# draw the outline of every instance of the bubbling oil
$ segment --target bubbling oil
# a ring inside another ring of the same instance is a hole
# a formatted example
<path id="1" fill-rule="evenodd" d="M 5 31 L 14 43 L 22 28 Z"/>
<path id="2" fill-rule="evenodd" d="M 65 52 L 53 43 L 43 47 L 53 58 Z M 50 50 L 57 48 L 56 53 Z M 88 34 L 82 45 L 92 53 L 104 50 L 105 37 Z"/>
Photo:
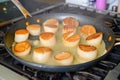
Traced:
<path id="1" fill-rule="evenodd" d="M 48 47 L 52 49 L 52 53 L 51 57 L 49 61 L 43 64 L 50 65 L 58 66 L 61 64 L 57 64 L 54 59 L 54 56 L 58 53 L 63 51 L 67 51 L 71 53 L 72 54 L 74 58 L 73 63 L 72 65 L 79 64 L 87 62 L 79 58 L 78 54 L 77 53 L 77 46 L 73 47 L 68 47 L 64 46 L 63 42 L 62 41 L 62 30 L 63 26 L 61 25 L 59 25 L 59 28 L 57 32 L 55 33 L 57 42 L 56 45 L 55 45 L 51 47 Z M 32 38 L 27 39 L 30 41 L 32 48 L 30 54 L 26 56 L 22 57 L 19 57 L 22 59 L 26 61 L 35 63 L 32 58 L 33 54 L 33 49 L 36 47 L 43 47 L 43 45 L 41 44 L 39 39 L 38 36 L 34 37 L 35 36 L 29 36 Z M 97 58 L 105 54 L 106 53 L 105 44 L 103 40 L 102 41 L 101 43 L 98 47 L 97 45 L 97 49 L 98 53 L 96 54 L 98 54 L 96 58 Z M 81 38 L 79 44 L 82 43 L 82 44 L 86 44 L 85 39 L 81 36 L 79 37 Z M 77 29 L 76 33 L 80 34 L 80 27 L 77 27 Z M 41 27 L 42 29 L 41 28 L 42 31 L 40 32 L 44 32 L 43 27 Z M 13 46 L 14 48 L 14 45 Z"/>

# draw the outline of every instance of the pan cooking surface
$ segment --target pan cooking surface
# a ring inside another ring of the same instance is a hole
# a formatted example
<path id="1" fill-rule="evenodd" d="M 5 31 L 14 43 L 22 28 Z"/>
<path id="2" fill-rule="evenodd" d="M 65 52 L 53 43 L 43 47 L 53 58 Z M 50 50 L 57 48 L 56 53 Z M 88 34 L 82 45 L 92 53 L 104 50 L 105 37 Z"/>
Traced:
<path id="1" fill-rule="evenodd" d="M 61 24 L 61 22 L 62 20 L 67 17 L 72 17 L 76 19 L 80 22 L 80 23 L 79 27 L 80 26 L 84 24 L 93 24 L 95 27 L 98 33 L 99 32 L 103 32 L 104 37 L 103 38 L 104 41 L 106 46 L 106 49 L 109 51 L 112 47 L 114 43 L 114 39 L 113 32 L 110 30 L 112 29 L 110 29 L 103 24 L 102 21 L 97 20 L 94 18 L 89 17 L 81 15 L 76 14 L 62 13 L 53 13 L 55 14 L 50 14 L 38 15 L 28 19 L 27 21 L 29 21 L 31 23 L 36 23 L 37 18 L 38 19 L 41 19 L 42 23 L 41 21 L 40 25 L 46 20 L 51 18 L 55 18 L 59 20 Z M 72 65 L 68 66 L 53 66 L 41 64 L 37 64 L 32 62 L 29 62 L 20 58 L 19 58 L 14 55 L 13 54 L 11 48 L 12 43 L 13 45 L 14 39 L 14 32 L 19 29 L 24 28 L 25 28 L 26 24 L 25 25 L 26 20 L 21 20 L 21 21 L 17 23 L 10 27 L 12 28 L 10 29 L 5 37 L 5 44 L 7 49 L 11 56 L 12 56 L 19 61 L 25 64 L 38 69 L 42 69 L 46 71 L 52 71 L 52 72 L 56 71 L 61 72 L 68 71 L 72 71 L 82 68 L 80 69 L 91 66 L 92 65 L 96 62 L 105 57 L 106 54 L 92 61 L 81 64 Z M 109 35 L 110 36 L 112 37 L 110 41 L 108 39 Z"/>
<path id="2" fill-rule="evenodd" d="M 81 59 L 80 59 L 77 53 L 77 46 L 75 47 L 68 47 L 64 46 L 63 42 L 62 41 L 62 27 L 64 26 L 60 25 L 59 28 L 59 29 L 56 34 L 57 40 L 56 46 L 55 44 L 54 46 L 50 47 L 52 50 L 52 55 L 49 61 L 43 64 L 50 65 L 54 65 L 58 66 L 59 65 L 60 67 L 60 64 L 57 64 L 54 59 L 54 57 L 57 53 L 65 51 L 67 51 L 71 53 L 73 53 L 71 54 L 75 57 L 74 58 L 73 64 L 70 65 L 78 64 L 87 62 L 89 62 Z M 29 40 L 32 46 L 32 49 L 36 48 L 37 47 L 42 47 L 45 45 L 42 45 L 39 41 L 38 43 L 39 39 L 40 38 L 38 38 L 31 36 L 31 40 L 30 38 Z M 99 45 L 97 49 L 98 53 L 96 54 L 98 54 L 96 58 L 97 58 L 105 54 L 106 53 L 105 44 L 103 40 L 101 44 L 102 45 Z M 31 62 L 36 63 L 32 60 L 33 52 L 34 51 L 31 51 L 30 54 L 24 57 L 20 57 L 21 59 Z M 79 43 L 80 44 L 86 44 L 86 43 L 82 36 L 81 35 L 81 39 Z M 80 34 L 80 27 L 77 28 L 77 33 Z M 15 44 L 16 43 L 13 43 L 13 49 Z M 42 32 L 44 32 L 43 30 Z M 62 64 L 61 66 L 63 66 Z M 36 44 L 38 45 L 35 45 Z"/>

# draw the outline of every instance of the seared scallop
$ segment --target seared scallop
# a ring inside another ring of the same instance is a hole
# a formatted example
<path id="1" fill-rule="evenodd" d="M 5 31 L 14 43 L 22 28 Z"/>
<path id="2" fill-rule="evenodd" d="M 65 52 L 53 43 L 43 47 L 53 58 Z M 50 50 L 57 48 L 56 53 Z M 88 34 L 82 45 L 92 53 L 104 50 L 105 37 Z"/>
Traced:
<path id="1" fill-rule="evenodd" d="M 44 31 L 47 32 L 51 32 L 56 33 L 58 29 L 58 26 L 56 25 L 51 25 L 48 24 L 44 25 Z"/>
<path id="2" fill-rule="evenodd" d="M 59 21 L 57 19 L 53 18 L 49 19 L 48 19 L 42 24 L 45 25 L 49 24 L 52 25 L 57 25 L 58 26 L 59 25 Z"/>
<path id="3" fill-rule="evenodd" d="M 47 20 L 43 23 L 44 31 L 47 32 L 53 32 L 53 33 L 57 32 L 59 24 L 59 21 L 56 19 L 52 18 Z"/>
<path id="4" fill-rule="evenodd" d="M 76 32 L 76 27 L 75 27 L 71 25 L 64 25 L 62 30 L 62 34 L 69 32 L 77 33 Z"/>
<path id="5" fill-rule="evenodd" d="M 93 34 L 87 37 L 86 40 L 87 44 L 94 46 L 99 46 L 97 45 L 101 44 L 103 36 L 103 33 L 102 32 L 98 32 L 98 33 Z"/>
<path id="6" fill-rule="evenodd" d="M 82 60 L 89 61 L 94 60 L 97 56 L 97 48 L 93 46 L 83 44 L 79 44 L 78 48 L 77 49 L 77 53 L 81 59 Z"/>
<path id="7" fill-rule="evenodd" d="M 66 51 L 58 53 L 54 56 L 54 60 L 59 64 L 62 65 L 71 65 L 73 61 L 73 55 L 69 52 Z"/>
<path id="8" fill-rule="evenodd" d="M 41 28 L 39 24 L 30 24 L 32 25 L 28 25 L 26 28 L 32 36 L 38 36 L 40 34 Z"/>
<path id="9" fill-rule="evenodd" d="M 29 41 L 24 41 L 22 42 L 16 43 L 13 50 L 14 55 L 21 57 L 27 56 L 30 52 L 31 50 L 31 46 Z"/>
<path id="10" fill-rule="evenodd" d="M 51 57 L 52 53 L 52 50 L 50 48 L 44 47 L 37 47 L 39 48 L 34 48 L 33 53 L 33 57 L 32 57 L 34 62 L 39 63 L 45 63 L 49 61 Z"/>
<path id="11" fill-rule="evenodd" d="M 50 32 L 43 32 L 45 33 L 41 33 L 39 37 L 40 41 L 42 45 L 50 47 L 50 46 L 54 46 L 56 43 L 56 38 L 54 33 Z"/>
<path id="12" fill-rule="evenodd" d="M 86 24 L 84 25 L 80 28 L 80 32 L 81 36 L 83 36 L 85 38 L 97 32 L 96 31 L 96 30 L 94 26 L 90 24 Z"/>
<path id="13" fill-rule="evenodd" d="M 79 26 L 79 23 L 75 18 L 71 17 L 67 17 L 65 18 L 64 18 L 62 22 L 64 26 L 65 25 L 71 25 L 77 27 Z"/>
<path id="14" fill-rule="evenodd" d="M 73 47 L 77 46 L 80 40 L 80 36 L 77 34 L 73 34 L 75 33 L 67 32 L 69 33 L 64 33 L 62 37 L 63 43 L 65 46 L 69 47 Z"/>
<path id="15" fill-rule="evenodd" d="M 15 33 L 15 39 L 14 37 L 15 41 L 15 42 L 19 42 L 26 41 L 27 40 L 29 36 L 29 32 L 25 29 L 18 29 L 20 30 L 16 30 Z"/>

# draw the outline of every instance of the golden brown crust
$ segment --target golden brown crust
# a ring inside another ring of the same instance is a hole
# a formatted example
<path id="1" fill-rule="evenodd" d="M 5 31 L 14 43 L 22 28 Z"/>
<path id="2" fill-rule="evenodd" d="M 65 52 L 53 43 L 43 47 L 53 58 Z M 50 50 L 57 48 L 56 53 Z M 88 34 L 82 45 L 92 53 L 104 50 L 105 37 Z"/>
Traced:
<path id="1" fill-rule="evenodd" d="M 96 33 L 96 30 L 94 26 L 90 24 L 85 24 L 87 25 L 83 25 L 80 29 L 80 31 L 82 34 L 89 35 Z"/>
<path id="2" fill-rule="evenodd" d="M 40 27 L 40 25 L 38 24 L 32 24 L 26 27 L 30 28 L 28 29 L 34 30 L 38 30 Z"/>
<path id="3" fill-rule="evenodd" d="M 70 58 L 71 55 L 72 57 L 71 53 L 67 52 L 62 52 L 58 53 L 56 56 L 55 54 L 55 59 L 58 60 L 64 60 Z"/>
<path id="4" fill-rule="evenodd" d="M 67 17 L 63 19 L 63 24 L 66 25 L 72 25 L 76 27 L 77 27 L 79 23 L 78 22 L 75 18 L 71 17 Z"/>
<path id="5" fill-rule="evenodd" d="M 20 42 L 15 44 L 14 49 L 15 52 L 22 52 L 28 49 L 29 47 L 30 49 L 30 43 L 27 41 L 23 41 L 25 42 Z"/>
<path id="6" fill-rule="evenodd" d="M 104 33 L 100 32 L 98 33 L 96 33 L 91 35 L 86 38 L 86 40 L 88 40 L 95 39 L 99 37 Z"/>
<path id="7" fill-rule="evenodd" d="M 53 37 L 54 35 L 54 33 L 50 32 L 43 32 L 45 33 L 41 33 L 40 36 L 42 39 L 47 40 Z"/>
<path id="8" fill-rule="evenodd" d="M 73 35 L 71 35 L 72 34 L 71 32 L 65 33 L 65 34 L 63 34 L 63 38 L 68 41 L 70 42 L 74 42 L 74 41 L 80 40 L 80 36 L 78 34 L 73 34 Z M 70 36 L 69 36 L 70 35 Z"/>
<path id="9" fill-rule="evenodd" d="M 57 25 L 47 24 L 45 24 L 44 27 L 56 28 L 57 28 Z"/>
<path id="10" fill-rule="evenodd" d="M 52 49 L 45 47 L 37 47 L 39 48 L 35 48 L 34 51 L 40 54 L 44 54 L 46 52 L 52 51 L 50 50 Z"/>
<path id="11" fill-rule="evenodd" d="M 72 32 L 76 31 L 76 30 L 75 26 L 71 25 L 65 25 L 63 26 L 63 30 L 66 34 L 66 32 Z"/>
<path id="12" fill-rule="evenodd" d="M 57 19 L 52 18 L 47 20 L 42 24 L 45 25 L 55 25 L 59 23 Z"/>
<path id="13" fill-rule="evenodd" d="M 84 51 L 88 52 L 96 50 L 96 47 L 88 45 L 80 44 L 79 43 L 79 48 Z"/>
<path id="14" fill-rule="evenodd" d="M 25 34 L 30 33 L 25 29 L 20 29 L 16 31 L 15 34 Z"/>

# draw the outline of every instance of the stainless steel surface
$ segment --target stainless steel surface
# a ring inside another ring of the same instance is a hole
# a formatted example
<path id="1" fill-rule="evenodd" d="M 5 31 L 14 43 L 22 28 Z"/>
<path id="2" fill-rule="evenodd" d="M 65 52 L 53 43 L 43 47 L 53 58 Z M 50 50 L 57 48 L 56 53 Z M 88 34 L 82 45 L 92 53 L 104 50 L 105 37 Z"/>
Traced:
<path id="1" fill-rule="evenodd" d="M 119 80 L 117 79 L 120 74 L 120 62 L 114 69 L 109 71 L 108 75 L 106 76 L 104 80 Z"/>
<path id="2" fill-rule="evenodd" d="M 21 75 L 20 75 L 13 71 L 9 69 L 2 65 L 0 65 L 0 80 L 29 80 L 29 79 Z"/>

